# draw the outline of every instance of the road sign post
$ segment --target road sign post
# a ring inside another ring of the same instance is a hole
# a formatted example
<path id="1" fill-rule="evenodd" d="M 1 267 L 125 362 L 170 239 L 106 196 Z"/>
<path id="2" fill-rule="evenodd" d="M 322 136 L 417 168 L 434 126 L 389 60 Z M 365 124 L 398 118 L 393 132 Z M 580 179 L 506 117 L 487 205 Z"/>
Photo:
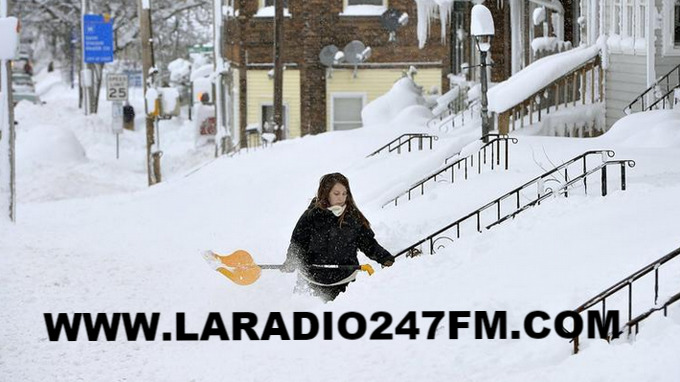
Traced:
<path id="1" fill-rule="evenodd" d="M 123 101 L 113 101 L 112 106 L 112 130 L 116 137 L 116 159 L 119 159 L 119 137 L 123 130 Z"/>
<path id="2" fill-rule="evenodd" d="M 116 159 L 119 159 L 119 137 L 123 130 L 123 102 L 128 100 L 128 76 L 124 74 L 119 74 L 109 73 L 106 78 L 106 88 L 107 100 L 112 101 L 112 130 L 116 137 Z"/>

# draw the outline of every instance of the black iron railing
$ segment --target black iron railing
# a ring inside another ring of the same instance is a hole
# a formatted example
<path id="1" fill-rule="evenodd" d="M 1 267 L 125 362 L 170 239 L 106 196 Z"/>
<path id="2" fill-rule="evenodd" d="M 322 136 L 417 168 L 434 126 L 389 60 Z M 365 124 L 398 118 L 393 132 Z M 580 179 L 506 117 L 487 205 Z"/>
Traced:
<path id="1" fill-rule="evenodd" d="M 471 120 L 473 119 L 476 112 L 478 116 L 478 111 L 477 107 L 480 103 L 480 99 L 476 98 L 465 102 L 465 107 L 458 111 L 448 111 L 440 114 L 434 117 L 427 122 L 427 128 L 433 128 L 439 125 L 439 131 L 446 132 L 456 127 L 456 121 L 460 119 L 459 127 L 465 124 L 466 115 Z"/>
<path id="2" fill-rule="evenodd" d="M 680 87 L 680 64 L 679 64 L 668 72 L 668 73 L 661 77 L 652 85 L 643 92 L 624 108 L 624 114 L 630 114 L 639 105 L 639 111 L 643 111 L 652 110 L 662 100 L 667 99 L 674 89 Z M 650 92 L 654 100 L 647 107 L 646 104 Z M 656 93 L 661 93 L 657 97 Z M 664 101 L 664 109 L 666 101 Z"/>
<path id="3" fill-rule="evenodd" d="M 674 105 L 674 93 L 676 89 L 680 89 L 680 83 L 668 91 L 649 106 L 647 110 L 667 109 L 668 106 Z"/>
<path id="4" fill-rule="evenodd" d="M 416 194 L 424 195 L 426 189 L 424 185 L 431 182 L 444 181 L 455 182 L 456 174 L 462 174 L 467 181 L 469 172 L 474 172 L 475 162 L 476 156 L 477 170 L 478 175 L 482 170 L 482 165 L 486 165 L 490 163 L 491 170 L 501 166 L 501 159 L 503 159 L 505 169 L 508 170 L 509 152 L 509 142 L 516 144 L 518 140 L 507 136 L 503 136 L 496 134 L 489 134 L 479 139 L 483 141 L 489 138 L 496 137 L 482 146 L 477 152 L 463 158 L 461 158 L 429 175 L 416 183 L 403 192 L 388 201 L 381 206 L 384 207 L 393 203 L 396 207 L 400 198 L 405 197 L 409 200 Z M 505 143 L 503 153 L 501 150 L 501 143 Z M 491 155 L 486 155 L 488 151 Z M 446 163 L 451 158 L 447 158 Z"/>
<path id="5" fill-rule="evenodd" d="M 401 153 L 402 148 L 404 148 L 411 152 L 414 145 L 419 150 L 424 150 L 424 143 L 429 144 L 429 149 L 432 150 L 432 142 L 438 140 L 438 137 L 424 133 L 405 133 L 388 143 L 367 156 L 370 157 L 385 151 L 390 152 L 397 151 L 397 153 Z M 416 144 L 411 142 L 416 141 Z"/>
<path id="6" fill-rule="evenodd" d="M 543 192 L 539 192 L 538 198 L 520 208 L 518 202 L 516 211 L 501 218 L 485 228 L 490 228 L 507 220 L 513 218 L 518 214 L 527 209 L 537 204 L 551 196 L 556 194 L 560 194 L 566 197 L 568 196 L 568 188 L 577 184 L 583 180 L 584 190 L 587 195 L 587 177 L 599 171 L 601 174 L 601 195 L 606 196 L 608 192 L 607 181 L 607 167 L 617 165 L 620 167 L 620 186 L 621 190 L 626 190 L 626 166 L 635 167 L 635 162 L 631 160 L 616 160 L 604 162 L 598 166 L 587 171 L 561 185 L 555 190 L 546 186 Z M 510 193 L 515 195 L 518 201 L 520 189 L 515 189 Z M 567 174 L 564 179 L 568 179 Z"/>
<path id="7" fill-rule="evenodd" d="M 663 310 L 666 316 L 668 306 L 680 300 L 680 293 L 676 293 L 668 299 L 663 304 L 658 304 L 660 279 L 659 274 L 659 270 L 661 266 L 676 258 L 680 257 L 680 247 L 666 255 L 637 271 L 590 299 L 573 311 L 581 313 L 598 304 L 601 304 L 602 312 L 604 318 L 606 313 L 606 300 L 618 292 L 625 290 L 627 291 L 627 299 L 628 321 L 622 328 L 615 328 L 617 334 L 611 333 L 610 337 L 617 337 L 627 331 L 630 336 L 634 327 L 636 335 L 639 329 L 639 323 L 648 317 L 654 312 Z M 635 317 L 632 316 L 633 306 L 633 283 L 638 280 L 654 272 L 654 307 Z M 578 353 L 579 349 L 579 337 L 575 336 L 573 340 L 574 354 Z"/>
<path id="8" fill-rule="evenodd" d="M 431 255 L 444 246 L 436 246 L 439 241 L 443 240 L 454 241 L 449 235 L 455 234 L 455 238 L 460 238 L 461 226 L 470 222 L 476 226 L 476 232 L 482 232 L 482 227 L 488 229 L 504 221 L 514 217 L 529 208 L 540 204 L 540 202 L 555 194 L 561 194 L 568 197 L 570 187 L 583 183 L 585 194 L 589 191 L 587 177 L 597 172 L 601 172 L 601 192 L 604 197 L 607 193 L 607 166 L 619 165 L 621 169 L 621 189 L 625 190 L 626 175 L 625 166 L 633 167 L 636 163 L 631 160 L 625 160 L 607 161 L 606 158 L 612 158 L 616 154 L 611 150 L 593 150 L 580 155 L 516 188 L 422 239 L 396 254 L 396 257 L 407 254 L 412 256 L 424 253 L 424 246 L 427 245 L 427 249 Z M 589 170 L 587 164 L 587 158 L 594 155 L 601 156 L 603 161 L 601 164 Z M 578 176 L 570 179 L 569 171 L 570 165 L 583 162 Z M 488 211 L 494 216 L 490 224 L 482 224 L 482 214 Z M 521 193 L 530 187 L 536 187 L 535 197 L 527 198 L 526 194 Z M 508 207 L 504 201 L 509 201 L 513 211 L 504 215 L 501 210 L 504 203 L 507 211 Z M 554 189 L 544 187 L 547 181 L 554 181 L 559 182 L 559 186 Z M 529 200 L 523 202 L 522 197 Z M 563 180 L 557 178 L 563 176 Z"/>
<path id="9" fill-rule="evenodd" d="M 458 113 L 465 110 L 469 103 L 467 95 L 469 90 L 467 86 L 454 85 L 451 90 L 437 100 L 437 105 L 431 110 L 435 116 L 428 122 L 428 127 L 430 127 L 429 122 L 438 120 L 440 121 L 447 117 Z M 441 100 L 445 98 L 450 94 L 455 94 L 452 98 L 451 96 L 448 103 Z"/>

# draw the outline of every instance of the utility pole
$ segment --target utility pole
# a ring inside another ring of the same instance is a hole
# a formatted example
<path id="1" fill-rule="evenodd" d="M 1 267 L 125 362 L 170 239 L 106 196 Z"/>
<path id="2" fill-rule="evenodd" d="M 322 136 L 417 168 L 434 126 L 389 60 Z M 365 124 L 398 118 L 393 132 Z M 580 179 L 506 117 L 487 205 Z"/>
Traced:
<path id="1" fill-rule="evenodd" d="M 0 216 L 5 216 L 12 222 L 16 222 L 16 202 L 15 179 L 15 132 L 13 110 L 13 103 L 10 78 L 11 67 L 10 60 L 4 56 L 1 61 L 0 76 L 2 96 L 0 100 L 0 196 Z M 0 18 L 6 18 L 8 15 L 9 4 L 10 0 L 0 0 Z M 17 44 L 19 38 L 17 26 Z M 0 221 L 6 218 L 0 217 Z"/>
<path id="2" fill-rule="evenodd" d="M 213 30 L 214 36 L 213 43 L 215 83 L 215 97 L 214 101 L 215 107 L 216 127 L 215 146 L 215 156 L 224 155 L 230 147 L 228 143 L 231 134 L 227 128 L 226 120 L 227 114 L 225 108 L 225 96 L 223 78 L 226 69 L 222 52 L 222 35 L 223 31 L 222 24 L 222 0 L 214 0 L 214 6 L 213 10 L 214 18 L 214 26 Z"/>
<path id="3" fill-rule="evenodd" d="M 81 45 L 82 63 L 81 84 L 83 96 L 83 106 L 85 115 L 89 115 L 93 109 L 93 100 L 94 96 L 93 91 L 93 75 L 90 64 L 86 63 L 85 58 L 85 16 L 88 11 L 88 5 L 87 0 L 81 0 Z"/>
<path id="4" fill-rule="evenodd" d="M 156 104 L 148 105 L 149 101 L 146 96 L 149 89 L 153 84 L 153 80 L 157 70 L 155 67 L 151 23 L 150 0 L 140 0 L 139 18 L 140 22 L 140 31 L 142 51 L 143 76 L 145 100 L 147 155 L 147 165 L 148 181 L 149 187 L 161 181 L 161 177 L 160 158 L 163 154 L 159 151 L 154 151 L 155 139 L 155 132 L 154 127 L 156 115 Z"/>
<path id="5" fill-rule="evenodd" d="M 283 84 L 282 43 L 283 45 L 283 26 L 284 18 L 283 14 L 284 8 L 284 0 L 275 0 L 275 10 L 274 55 L 274 120 L 276 141 L 283 139 L 283 102 L 282 98 Z"/>
<path id="6" fill-rule="evenodd" d="M 87 87 L 86 86 L 88 82 L 86 76 L 87 78 L 87 71 L 88 67 L 85 61 L 85 23 L 86 5 L 86 0 L 81 0 L 81 68 L 80 83 L 82 94 L 82 103 L 85 115 L 89 115 L 89 103 Z"/>

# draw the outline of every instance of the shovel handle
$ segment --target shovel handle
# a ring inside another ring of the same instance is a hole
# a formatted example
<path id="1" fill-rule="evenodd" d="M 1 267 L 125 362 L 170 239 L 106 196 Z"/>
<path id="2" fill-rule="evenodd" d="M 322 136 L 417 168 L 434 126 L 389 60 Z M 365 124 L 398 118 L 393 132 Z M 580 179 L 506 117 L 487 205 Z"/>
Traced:
<path id="1" fill-rule="evenodd" d="M 315 268 L 334 269 L 348 269 L 365 271 L 371 276 L 374 272 L 373 268 L 369 264 L 359 265 L 349 265 L 327 264 L 311 264 L 310 266 Z M 262 264 L 258 266 L 262 269 L 282 269 L 284 264 Z"/>

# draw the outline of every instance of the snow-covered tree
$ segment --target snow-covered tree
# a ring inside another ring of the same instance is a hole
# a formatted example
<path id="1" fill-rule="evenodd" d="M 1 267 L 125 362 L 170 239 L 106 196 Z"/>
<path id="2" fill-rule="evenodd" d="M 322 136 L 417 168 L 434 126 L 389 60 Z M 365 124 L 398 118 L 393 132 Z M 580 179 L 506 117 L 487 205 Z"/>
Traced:
<path id="1" fill-rule="evenodd" d="M 204 43 L 212 39 L 212 0 L 151 0 L 153 29 L 156 59 L 159 65 L 163 66 L 178 57 L 184 57 L 187 53 L 187 47 L 199 43 Z M 69 46 L 73 30 L 78 39 L 80 35 L 81 0 L 23 0 L 13 2 L 13 8 L 9 14 L 18 16 L 21 20 L 25 35 L 33 36 L 36 45 L 50 51 L 37 53 L 44 55 L 48 53 L 53 59 L 65 61 L 70 60 Z M 110 0 L 103 2 L 89 0 L 89 9 L 91 13 L 109 14 L 115 19 L 114 28 L 114 50 L 117 57 L 135 60 L 139 58 L 139 23 L 138 16 L 139 0 Z"/>

